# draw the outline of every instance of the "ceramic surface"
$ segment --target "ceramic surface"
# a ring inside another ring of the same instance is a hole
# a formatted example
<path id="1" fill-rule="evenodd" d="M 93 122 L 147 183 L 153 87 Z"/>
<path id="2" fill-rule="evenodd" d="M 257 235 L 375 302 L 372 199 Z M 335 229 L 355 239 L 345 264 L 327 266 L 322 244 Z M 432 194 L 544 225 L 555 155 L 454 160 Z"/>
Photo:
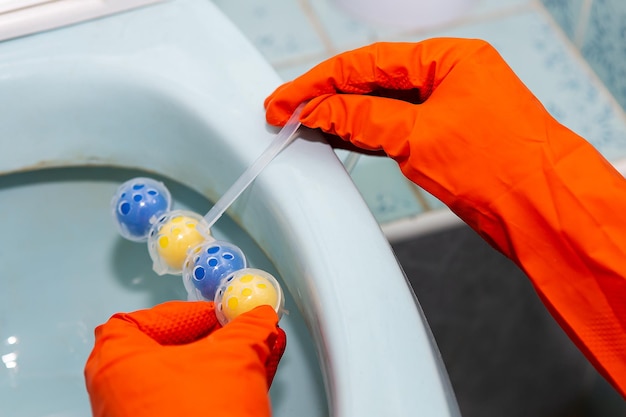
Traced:
<path id="1" fill-rule="evenodd" d="M 82 382 L 82 367 L 91 345 L 93 327 L 115 312 L 132 310 L 183 296 L 180 279 L 152 275 L 145 247 L 120 240 L 109 218 L 109 201 L 117 185 L 134 173 L 159 176 L 171 185 L 176 207 L 205 211 L 263 151 L 277 131 L 265 125 L 262 101 L 281 81 L 267 61 L 209 1 L 177 0 L 0 44 L 0 124 L 3 128 L 0 158 L 0 206 L 4 239 L 0 247 L 2 284 L 0 320 L 3 365 L 0 369 L 0 401 L 2 412 L 17 417 L 67 416 L 88 415 L 87 398 Z M 294 311 L 284 320 L 290 343 L 271 393 L 275 416 L 357 416 L 401 415 L 457 416 L 458 411 L 437 351 L 415 297 L 377 223 L 334 152 L 318 136 L 304 132 L 257 179 L 228 212 L 231 218 L 218 221 L 217 231 L 252 256 L 251 265 L 275 270 L 289 293 L 287 308 Z"/>

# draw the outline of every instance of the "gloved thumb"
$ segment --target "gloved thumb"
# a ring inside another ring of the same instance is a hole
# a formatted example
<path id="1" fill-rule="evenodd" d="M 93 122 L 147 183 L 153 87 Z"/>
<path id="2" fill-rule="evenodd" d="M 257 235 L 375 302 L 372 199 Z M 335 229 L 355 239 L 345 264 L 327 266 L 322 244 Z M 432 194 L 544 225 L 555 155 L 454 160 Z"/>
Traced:
<path id="1" fill-rule="evenodd" d="M 249 375 L 265 375 L 268 388 L 272 380 L 281 357 L 285 350 L 286 340 L 284 331 L 277 326 L 279 318 L 273 308 L 267 305 L 262 305 L 239 316 L 223 327 L 197 343 L 210 345 L 214 348 L 219 347 L 221 361 L 215 364 L 216 368 L 222 366 L 218 373 L 231 374 L 241 372 L 241 376 Z"/>

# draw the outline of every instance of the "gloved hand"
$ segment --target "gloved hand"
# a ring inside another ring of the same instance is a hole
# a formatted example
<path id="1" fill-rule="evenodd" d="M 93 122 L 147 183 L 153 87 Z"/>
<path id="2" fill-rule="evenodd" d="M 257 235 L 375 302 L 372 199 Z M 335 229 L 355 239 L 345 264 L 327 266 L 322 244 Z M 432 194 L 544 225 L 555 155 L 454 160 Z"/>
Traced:
<path id="1" fill-rule="evenodd" d="M 588 142 L 556 121 L 515 74 L 493 47 L 481 40 L 440 38 L 416 43 L 379 43 L 341 54 L 322 63 L 298 78 L 279 87 L 265 102 L 267 122 L 281 126 L 299 102 L 310 100 L 299 117 L 303 125 L 336 135 L 363 149 L 382 150 L 397 162 L 407 177 L 438 198 L 496 248 L 513 260 L 525 271 L 545 305 L 596 368 L 625 396 L 626 392 L 626 181 Z"/>
<path id="2" fill-rule="evenodd" d="M 271 413 L 268 391 L 286 343 L 285 333 L 277 327 L 278 317 L 270 306 L 261 306 L 238 317 L 222 328 L 216 318 L 212 302 L 194 302 L 172 301 L 148 309 L 127 314 L 119 313 L 96 329 L 96 342 L 85 368 L 85 377 L 94 417 L 226 416 L 231 417 L 269 417 Z"/>

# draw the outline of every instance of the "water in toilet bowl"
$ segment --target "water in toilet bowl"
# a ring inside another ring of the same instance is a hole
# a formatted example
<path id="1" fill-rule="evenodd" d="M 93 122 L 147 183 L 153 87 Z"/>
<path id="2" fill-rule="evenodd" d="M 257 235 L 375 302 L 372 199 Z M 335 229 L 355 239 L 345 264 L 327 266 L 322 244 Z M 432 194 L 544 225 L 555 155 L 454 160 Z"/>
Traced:
<path id="1" fill-rule="evenodd" d="M 0 361 L 0 416 L 39 417 L 44 416 L 83 417 L 91 414 L 84 384 L 83 369 L 94 342 L 94 329 L 113 314 L 147 308 L 168 300 L 185 300 L 188 296 L 179 276 L 159 276 L 153 271 L 146 244 L 131 241 L 121 237 L 111 220 L 109 202 L 117 187 L 127 179 L 147 175 L 165 183 L 172 194 L 174 207 L 200 213 L 212 203 L 202 194 L 169 177 L 157 176 L 152 172 L 112 168 L 81 167 L 43 170 L 0 176 L 0 206 L 7 215 L 0 218 L 0 225 L 6 236 L 13 236 L 0 242 L 0 263 L 2 286 L 0 293 L 0 355 L 6 361 Z M 304 417 L 328 417 L 328 407 L 319 360 L 314 348 L 314 340 L 291 293 L 285 291 L 285 307 L 291 313 L 282 317 L 280 325 L 288 336 L 288 346 L 271 388 L 272 407 L 276 417 L 297 414 Z M 284 279 L 260 246 L 229 216 L 224 216 L 212 231 L 217 240 L 236 243 L 246 255 L 248 266 L 268 271 L 286 288 Z"/>

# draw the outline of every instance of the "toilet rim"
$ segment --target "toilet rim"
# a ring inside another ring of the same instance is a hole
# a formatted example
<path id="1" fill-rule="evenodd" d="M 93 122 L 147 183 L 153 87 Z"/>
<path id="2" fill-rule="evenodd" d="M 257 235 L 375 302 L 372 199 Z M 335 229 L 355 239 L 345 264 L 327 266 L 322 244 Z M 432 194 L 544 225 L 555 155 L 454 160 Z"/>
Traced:
<path id="1" fill-rule="evenodd" d="M 297 303 L 317 343 L 332 413 L 336 416 L 373 415 L 458 415 L 453 395 L 425 319 L 387 241 L 335 154 L 317 135 L 304 134 L 268 166 L 230 213 L 272 260 Z M 221 150 L 232 157 L 232 175 L 215 178 L 210 188 L 202 180 L 211 169 L 184 170 L 143 160 L 140 150 L 149 144 L 145 137 L 112 150 L 110 143 L 65 143 L 65 147 L 41 146 L 22 153 L 0 156 L 0 175 L 55 166 L 114 165 L 156 172 L 186 184 L 215 201 L 259 154 L 276 132 L 265 125 L 261 101 L 281 81 L 272 68 L 211 2 L 184 0 L 170 2 L 94 22 L 0 44 L 0 90 L 7 81 L 17 82 L 44 74 L 58 75 L 69 69 L 97 77 L 104 76 L 144 88 L 181 103 L 184 109 L 191 109 L 219 138 L 238 137 L 237 141 L 220 141 Z M 123 39 L 103 39 L 100 30 L 133 27 L 141 29 Z M 233 101 L 226 109 L 214 89 L 221 83 L 230 86 L 224 93 Z M 242 78 L 247 68 L 256 68 L 253 75 Z M 207 80 L 206 74 L 216 74 L 215 80 Z M 189 19 L 182 23 L 171 16 Z M 191 33 L 180 37 L 181 29 Z M 175 61 L 184 60 L 185 69 Z M 209 19 L 212 24 L 199 24 Z"/>

